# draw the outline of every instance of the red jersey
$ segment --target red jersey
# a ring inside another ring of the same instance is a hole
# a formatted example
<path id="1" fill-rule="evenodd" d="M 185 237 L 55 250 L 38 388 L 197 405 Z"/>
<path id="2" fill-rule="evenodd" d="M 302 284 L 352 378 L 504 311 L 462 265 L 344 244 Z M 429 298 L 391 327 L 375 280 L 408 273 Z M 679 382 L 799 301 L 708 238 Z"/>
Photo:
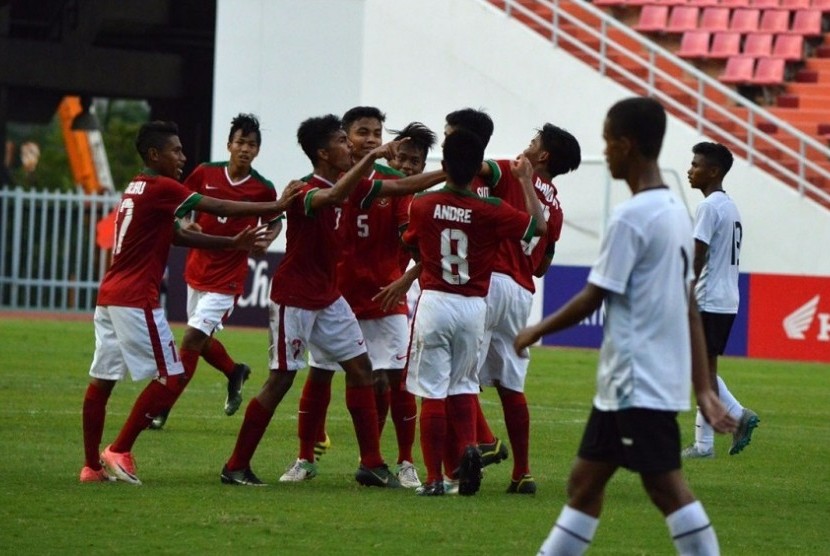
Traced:
<path id="1" fill-rule="evenodd" d="M 344 241 L 343 254 L 337 269 L 339 288 L 358 319 L 372 319 L 394 314 L 407 314 L 406 304 L 399 304 L 389 311 L 382 311 L 379 303 L 371 300 L 382 287 L 399 278 L 402 274 L 400 255 L 402 248 L 400 234 L 409 221 L 409 205 L 412 196 L 400 197 L 380 197 L 363 209 L 355 203 L 345 203 L 343 215 Z M 368 179 L 397 179 L 404 175 L 395 170 L 375 163 L 374 170 Z"/>
<path id="2" fill-rule="evenodd" d="M 190 249 L 187 258 L 184 277 L 188 285 L 197 290 L 218 293 L 238 295 L 242 294 L 248 271 L 248 253 L 242 250 Z M 224 200 L 255 202 L 272 202 L 276 200 L 276 191 L 272 183 L 253 170 L 248 176 L 236 182 L 232 181 L 228 173 L 228 162 L 202 164 L 197 167 L 183 184 L 193 191 L 208 196 Z M 203 233 L 212 235 L 232 237 L 239 233 L 247 226 L 254 227 L 259 224 L 259 217 L 242 217 L 228 218 L 200 212 L 195 220 L 201 227 Z"/>
<path id="3" fill-rule="evenodd" d="M 415 197 L 410 208 L 410 224 L 403 236 L 404 243 L 418 248 L 421 256 L 422 268 L 420 279 L 421 288 L 469 296 L 484 297 L 488 292 L 497 246 L 502 240 L 511 239 L 516 241 L 532 239 L 536 223 L 532 217 L 495 198 L 482 198 L 468 190 L 461 190 L 448 186 L 438 191 L 423 193 Z"/>
<path id="4" fill-rule="evenodd" d="M 201 199 L 201 195 L 194 193 L 175 180 L 146 171 L 136 176 L 128 185 L 117 207 L 112 263 L 102 280 L 97 299 L 97 305 L 145 308 L 159 308 L 159 290 L 174 233 L 175 218 L 186 216 Z"/>
<path id="5" fill-rule="evenodd" d="M 326 205 L 314 211 L 310 208 L 312 196 L 319 190 L 331 188 L 333 184 L 315 174 L 303 187 L 287 209 L 286 252 L 272 279 L 271 298 L 275 303 L 312 310 L 322 309 L 334 302 L 341 295 L 337 283 L 337 265 L 341 256 L 343 236 L 341 232 L 344 225 L 342 214 L 350 209 L 339 206 Z M 381 182 L 364 179 L 357 184 L 346 202 L 362 207 L 369 206 L 381 187 Z"/>
<path id="6" fill-rule="evenodd" d="M 557 197 L 557 190 L 553 184 L 534 174 L 532 180 L 537 196 L 540 201 L 547 224 L 546 236 L 536 236 L 529 242 L 503 241 L 499 246 L 493 271 L 508 275 L 521 286 L 534 293 L 533 271 L 559 238 L 563 221 L 563 213 Z M 494 184 L 489 193 L 521 211 L 526 212 L 522 185 L 511 173 L 509 160 L 492 161 L 488 159 L 487 163 L 493 172 Z"/>

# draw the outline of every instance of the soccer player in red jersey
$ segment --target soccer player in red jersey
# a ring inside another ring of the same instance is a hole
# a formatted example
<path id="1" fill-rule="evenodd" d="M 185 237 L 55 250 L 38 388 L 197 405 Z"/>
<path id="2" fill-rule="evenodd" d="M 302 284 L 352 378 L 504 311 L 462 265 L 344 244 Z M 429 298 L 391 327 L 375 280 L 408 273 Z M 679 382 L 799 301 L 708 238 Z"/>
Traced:
<path id="1" fill-rule="evenodd" d="M 498 248 L 489 291 L 487 297 L 487 316 L 479 366 L 479 376 L 482 386 L 495 386 L 498 392 L 514 458 L 511 482 L 507 489 L 508 493 L 532 494 L 536 492 L 536 483 L 530 472 L 528 455 L 530 420 L 524 389 L 529 360 L 516 354 L 512 344 L 517 334 L 527 323 L 535 289 L 533 276 L 543 277 L 550 266 L 563 223 L 563 215 L 552 178 L 576 169 L 581 161 L 580 145 L 569 132 L 546 122 L 537 132 L 523 153 L 533 168 L 531 180 L 542 207 L 547 226 L 547 233 L 528 242 L 502 241 Z M 511 172 L 511 160 L 488 161 L 482 166 L 482 174 L 493 184 L 490 194 L 521 210 L 524 205 L 522 185 Z M 490 450 L 493 458 L 498 454 L 498 450 Z"/>
<path id="2" fill-rule="evenodd" d="M 531 184 L 532 166 L 524 156 L 514 163 L 514 172 L 523 185 L 526 211 L 522 212 L 496 199 L 477 197 L 469 187 L 481 168 L 484 146 L 476 134 L 460 128 L 446 137 L 443 149 L 445 169 L 449 176 L 448 185 L 442 189 L 417 196 L 410 206 L 410 223 L 403 236 L 403 242 L 416 249 L 422 264 L 420 279 L 422 291 L 414 316 L 406 383 L 407 389 L 421 398 L 421 445 L 428 476 L 425 484 L 416 491 L 420 495 L 432 496 L 445 494 L 441 469 L 445 450 L 454 450 L 461 458 L 457 473 L 460 495 L 472 495 L 479 489 L 481 477 L 481 455 L 477 447 L 475 400 L 479 393 L 478 356 L 487 308 L 484 299 L 488 291 L 497 245 L 504 239 L 529 241 L 532 237 L 547 232 L 541 206 Z M 456 444 L 445 447 L 448 429 L 452 429 Z"/>
<path id="3" fill-rule="evenodd" d="M 169 122 L 150 122 L 140 128 L 135 145 L 147 168 L 129 183 L 118 206 L 112 264 L 103 279 L 99 290 L 95 315 L 96 348 L 90 370 L 91 379 L 85 395 L 83 410 L 85 464 L 80 475 L 81 482 L 105 481 L 113 477 L 135 484 L 140 484 L 130 450 L 137 436 L 163 408 L 176 399 L 186 381 L 173 337 L 159 301 L 159 290 L 171 242 L 192 247 L 249 250 L 259 238 L 256 229 L 246 228 L 232 237 L 217 237 L 178 227 L 175 220 L 195 210 L 231 217 L 279 214 L 297 192 L 297 183 L 289 186 L 280 201 L 265 203 L 242 203 L 215 199 L 192 192 L 178 183 L 186 158 L 183 152 L 176 124 Z M 124 377 L 128 370 L 134 380 L 156 377 L 139 396 L 121 432 L 114 442 L 99 454 L 108 399 L 117 381 Z"/>
<path id="4" fill-rule="evenodd" d="M 343 217 L 353 204 L 365 209 L 378 197 L 406 195 L 422 190 L 443 180 L 443 172 L 433 172 L 399 180 L 372 180 L 364 178 L 377 159 L 394 156 L 397 144 L 393 142 L 376 148 L 354 165 L 351 146 L 338 116 L 328 115 L 303 121 L 298 130 L 298 141 L 314 166 L 314 173 L 287 211 L 286 254 L 276 271 L 272 283 L 270 313 L 270 374 L 261 391 L 248 405 L 235 447 L 220 476 L 222 483 L 240 485 L 263 485 L 250 468 L 250 461 L 278 405 L 292 384 L 297 370 L 305 366 L 305 352 L 310 351 L 315 361 L 336 361 L 346 374 L 346 403 L 353 420 L 360 451 L 360 465 L 354 478 L 366 486 L 399 487 L 399 483 L 384 462 L 380 452 L 371 363 L 366 351 L 365 340 L 354 314 L 338 289 L 337 266 L 341 256 Z M 294 464 L 304 472 L 303 480 L 315 476 L 314 445 L 329 399 L 309 399 L 309 393 L 304 390 L 303 397 L 310 411 L 300 426 L 300 459 Z"/>
<path id="5" fill-rule="evenodd" d="M 343 214 L 344 254 L 338 265 L 338 281 L 340 290 L 355 314 L 364 337 L 372 366 L 379 427 L 381 434 L 390 408 L 397 438 L 398 454 L 395 473 L 404 488 L 415 488 L 421 485 L 413 462 L 412 449 L 415 438 L 417 407 L 414 397 L 403 388 L 401 377 L 406 363 L 409 338 L 409 329 L 406 304 L 398 304 L 386 309 L 373 299 L 380 288 L 402 276 L 400 234 L 408 222 L 408 210 L 411 196 L 378 199 L 366 209 L 347 203 Z M 343 124 L 355 156 L 362 158 L 380 145 L 385 115 L 377 108 L 360 106 L 344 113 Z M 317 361 L 311 352 L 310 369 L 300 404 L 298 430 L 306 430 L 305 423 L 319 409 L 314 407 L 314 400 L 329 400 L 333 372 L 340 368 L 336 361 Z M 365 177 L 369 179 L 396 179 L 403 174 L 375 162 Z M 300 456 L 281 478 L 281 482 L 296 482 L 308 478 Z M 411 150 L 418 147 L 409 136 L 398 136 L 396 140 L 409 139 L 398 146 L 397 158 L 415 156 Z M 325 432 L 318 431 L 316 437 L 316 452 L 318 456 L 330 442 Z M 423 165 L 417 173 L 422 173 Z"/>
<path id="6" fill-rule="evenodd" d="M 200 355 L 211 365 L 225 375 L 228 381 L 224 412 L 231 416 L 237 411 L 242 400 L 241 387 L 252 371 L 245 363 L 234 363 L 221 342 L 213 334 L 222 329 L 222 323 L 230 316 L 243 289 L 248 272 L 248 253 L 238 250 L 221 250 L 191 249 L 187 256 L 185 279 L 188 285 L 188 323 L 180 348 L 181 360 L 188 378 L 194 374 Z M 195 192 L 222 199 L 252 201 L 274 201 L 276 197 L 275 185 L 252 168 L 252 163 L 259 153 L 261 142 L 260 124 L 256 117 L 250 114 L 240 114 L 232 120 L 227 145 L 229 161 L 200 164 L 185 181 L 184 185 Z M 203 233 L 232 237 L 247 226 L 258 226 L 259 220 L 253 217 L 229 218 L 200 212 L 195 221 Z M 282 217 L 271 220 L 261 244 L 256 247 L 261 255 L 282 229 Z M 169 411 L 154 418 L 151 428 L 160 429 L 166 421 Z"/>

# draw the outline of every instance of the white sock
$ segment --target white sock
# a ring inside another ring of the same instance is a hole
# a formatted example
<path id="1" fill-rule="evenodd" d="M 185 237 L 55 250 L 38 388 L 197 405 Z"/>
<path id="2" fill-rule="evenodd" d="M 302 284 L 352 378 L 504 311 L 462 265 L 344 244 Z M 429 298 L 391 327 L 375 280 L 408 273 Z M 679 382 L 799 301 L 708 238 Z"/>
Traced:
<path id="1" fill-rule="evenodd" d="M 716 534 L 702 505 L 698 500 L 679 509 L 666 517 L 666 522 L 679 555 L 684 556 L 718 556 L 720 552 Z"/>
<path id="2" fill-rule="evenodd" d="M 717 376 L 719 399 L 724 405 L 731 416 L 736 419 L 740 419 L 744 408 L 737 399 L 733 396 L 720 376 Z"/>
<path id="3" fill-rule="evenodd" d="M 706 421 L 698 407 L 695 422 L 695 444 L 698 449 L 702 451 L 709 451 L 713 449 L 714 439 L 714 430 Z"/>
<path id="4" fill-rule="evenodd" d="M 549 535 L 538 552 L 538 556 L 578 556 L 583 554 L 587 549 L 597 529 L 600 520 L 565 505 Z"/>

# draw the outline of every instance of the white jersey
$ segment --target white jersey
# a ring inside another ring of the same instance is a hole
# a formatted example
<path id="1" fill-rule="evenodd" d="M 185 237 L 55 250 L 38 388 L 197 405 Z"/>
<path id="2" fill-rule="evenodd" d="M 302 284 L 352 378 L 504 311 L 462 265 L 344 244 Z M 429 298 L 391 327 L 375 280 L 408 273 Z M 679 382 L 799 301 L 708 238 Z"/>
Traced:
<path id="1" fill-rule="evenodd" d="M 617 207 L 612 216 L 597 259 L 587 280 L 606 291 L 604 333 L 597 374 L 597 390 L 593 403 L 599 410 L 612 411 L 634 407 L 673 411 L 689 410 L 691 384 L 691 353 L 688 317 L 688 298 L 691 279 L 693 246 L 691 221 L 684 206 L 666 187 L 642 191 Z"/>
<path id="2" fill-rule="evenodd" d="M 695 289 L 695 295 L 700 310 L 705 312 L 734 314 L 738 312 L 739 296 L 738 282 L 739 272 L 739 257 L 742 240 L 742 226 L 739 212 L 733 200 L 723 191 L 716 191 L 705 198 L 698 207 L 695 219 L 694 238 L 708 245 L 707 257 Z"/>

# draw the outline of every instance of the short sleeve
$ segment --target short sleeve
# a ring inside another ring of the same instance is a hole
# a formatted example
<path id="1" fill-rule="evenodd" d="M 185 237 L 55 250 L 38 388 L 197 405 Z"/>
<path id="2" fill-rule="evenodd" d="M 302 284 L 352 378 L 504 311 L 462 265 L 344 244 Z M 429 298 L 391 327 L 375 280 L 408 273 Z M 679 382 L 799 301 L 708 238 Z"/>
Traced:
<path id="1" fill-rule="evenodd" d="M 694 233 L 693 238 L 709 245 L 713 236 L 716 228 L 717 212 L 710 204 L 704 202 L 699 205 L 696 212 Z"/>
<path id="2" fill-rule="evenodd" d="M 624 294 L 629 278 L 636 262 L 641 242 L 640 236 L 634 228 L 624 221 L 617 220 L 611 223 L 603 240 L 598 258 L 591 270 L 588 278 L 588 282 L 602 288 L 618 294 Z"/>

